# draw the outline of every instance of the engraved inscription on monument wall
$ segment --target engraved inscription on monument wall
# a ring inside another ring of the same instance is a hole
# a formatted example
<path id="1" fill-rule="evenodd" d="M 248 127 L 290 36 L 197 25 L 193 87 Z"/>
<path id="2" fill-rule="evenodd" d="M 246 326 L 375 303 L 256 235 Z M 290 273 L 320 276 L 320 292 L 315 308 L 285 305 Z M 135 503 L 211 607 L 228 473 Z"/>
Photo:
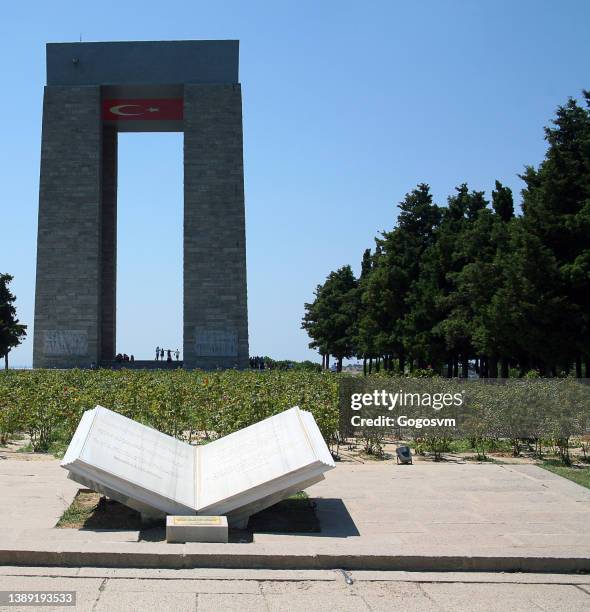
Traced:
<path id="1" fill-rule="evenodd" d="M 198 327 L 195 330 L 195 352 L 197 356 L 206 357 L 237 357 L 238 351 L 238 340 L 237 333 L 225 330 L 211 330 Z"/>
<path id="2" fill-rule="evenodd" d="M 63 330 L 52 330 L 45 332 L 44 341 L 44 351 L 45 355 L 61 356 L 84 355 L 88 354 L 88 339 L 87 332 L 83 331 Z"/>

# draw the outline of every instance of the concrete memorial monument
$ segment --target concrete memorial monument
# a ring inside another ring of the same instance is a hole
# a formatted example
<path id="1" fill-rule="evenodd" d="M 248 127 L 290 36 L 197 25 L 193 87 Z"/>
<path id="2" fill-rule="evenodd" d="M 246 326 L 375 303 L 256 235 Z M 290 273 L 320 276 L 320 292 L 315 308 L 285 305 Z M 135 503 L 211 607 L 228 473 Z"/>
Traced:
<path id="1" fill-rule="evenodd" d="M 166 515 L 225 515 L 232 527 L 246 527 L 249 516 L 323 479 L 323 473 L 336 466 L 312 414 L 295 407 L 203 446 L 192 446 L 105 408 L 99 406 L 84 413 L 61 464 L 69 473 L 69 478 L 141 512 L 144 516 L 156 518 Z"/>
<path id="2" fill-rule="evenodd" d="M 47 45 L 47 82 L 44 92 L 40 178 L 33 364 L 35 368 L 71 368 L 111 362 L 116 356 L 117 210 L 118 141 L 120 132 L 182 132 L 184 136 L 183 365 L 187 368 L 244 368 L 248 366 L 248 340 L 245 223 L 242 136 L 242 94 L 238 76 L 239 44 L 234 40 L 170 41 L 55 43 Z"/>

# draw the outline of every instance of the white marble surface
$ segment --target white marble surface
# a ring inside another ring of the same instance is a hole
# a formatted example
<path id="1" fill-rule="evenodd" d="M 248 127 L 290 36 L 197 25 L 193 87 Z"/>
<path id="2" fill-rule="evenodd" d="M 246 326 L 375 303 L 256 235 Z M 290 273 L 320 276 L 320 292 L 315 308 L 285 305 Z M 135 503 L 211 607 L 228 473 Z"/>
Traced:
<path id="1" fill-rule="evenodd" d="M 315 463 L 317 459 L 312 446 L 303 428 L 299 410 L 291 409 L 201 447 L 197 462 L 197 508 L 204 508 L 218 502 L 232 497 Z"/>
<path id="2" fill-rule="evenodd" d="M 166 540 L 170 543 L 203 542 L 224 543 L 228 543 L 228 522 L 226 516 L 172 516 L 168 515 L 166 522 Z"/>
<path id="3" fill-rule="evenodd" d="M 229 514 L 242 524 L 249 512 L 261 510 L 306 485 L 320 480 L 324 472 L 334 467 L 334 462 L 311 414 L 295 407 L 204 446 L 195 447 L 99 406 L 84 414 L 61 465 L 70 471 L 72 479 L 146 513 L 151 509 L 170 514 Z"/>
<path id="4" fill-rule="evenodd" d="M 185 443 L 102 407 L 98 406 L 93 411 L 86 411 L 61 465 L 72 471 L 74 476 L 78 470 L 82 476 L 100 483 L 131 497 L 139 495 L 140 501 L 159 510 L 170 511 L 173 506 L 162 507 L 162 498 L 190 509 L 194 508 L 195 494 L 195 481 L 194 477 L 195 455 L 193 447 Z"/>

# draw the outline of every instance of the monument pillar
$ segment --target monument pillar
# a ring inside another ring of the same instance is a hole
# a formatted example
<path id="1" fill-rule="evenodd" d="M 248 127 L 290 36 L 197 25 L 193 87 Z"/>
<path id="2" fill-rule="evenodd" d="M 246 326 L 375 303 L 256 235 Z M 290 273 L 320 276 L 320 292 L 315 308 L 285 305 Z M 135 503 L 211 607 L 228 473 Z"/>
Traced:
<path id="1" fill-rule="evenodd" d="M 47 86 L 44 93 L 38 229 L 34 350 L 33 367 L 85 367 L 98 362 L 100 349 L 101 225 L 101 150 L 102 144 L 101 91 L 99 86 Z"/>
<path id="2" fill-rule="evenodd" d="M 116 348 L 116 263 L 117 241 L 117 178 L 118 156 L 118 133 L 115 127 L 105 125 L 103 129 L 102 152 L 102 193 L 101 216 L 101 334 L 100 360 L 105 361 L 114 360 Z"/>
<path id="3" fill-rule="evenodd" d="M 242 105 L 240 84 L 185 84 L 184 92 L 184 366 L 190 368 L 244 368 L 248 366 L 248 342 L 245 223 L 242 135 Z"/>

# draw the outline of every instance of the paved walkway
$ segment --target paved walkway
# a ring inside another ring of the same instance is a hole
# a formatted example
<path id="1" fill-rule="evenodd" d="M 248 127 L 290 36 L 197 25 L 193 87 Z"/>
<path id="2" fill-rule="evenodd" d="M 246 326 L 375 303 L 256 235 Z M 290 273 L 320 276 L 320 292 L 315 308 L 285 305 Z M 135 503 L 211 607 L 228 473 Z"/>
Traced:
<path id="1" fill-rule="evenodd" d="M 0 457 L 0 529 L 6 537 L 11 531 L 26 531 L 30 529 L 48 529 L 53 527 L 71 502 L 79 488 L 77 484 L 67 478 L 67 473 L 59 467 L 59 461 L 41 459 L 30 460 L 18 459 L 5 459 Z"/>
<path id="2" fill-rule="evenodd" d="M 393 572 L 348 572 L 353 584 L 347 584 L 342 574 L 336 571 L 198 570 L 135 570 L 94 568 L 64 568 L 0 567 L 0 590 L 63 590 L 76 591 L 77 607 L 47 608 L 53 611 L 112 612 L 143 612 L 167 610 L 178 612 L 223 612 L 227 611 L 254 612 L 348 612 L 405 610 L 426 612 L 433 611 L 461 612 L 466 611 L 504 612 L 537 611 L 584 611 L 590 609 L 590 576 L 464 573 L 453 574 Z M 33 608 L 0 607 L 1 612 L 27 612 Z"/>
<path id="3" fill-rule="evenodd" d="M 590 562 L 590 491 L 536 466 L 416 463 L 412 466 L 373 464 L 342 464 L 328 474 L 326 480 L 309 489 L 309 494 L 317 500 L 322 533 L 310 535 L 256 534 L 252 543 L 170 545 L 161 541 L 163 534 L 155 532 L 142 541 L 138 531 L 57 530 L 52 527 L 75 494 L 76 488 L 57 461 L 21 461 L 6 458 L 0 464 L 0 562 L 41 564 L 157 566 L 162 567 L 261 567 L 282 568 L 345 567 L 363 569 L 452 569 L 558 571 L 587 568 Z"/>

